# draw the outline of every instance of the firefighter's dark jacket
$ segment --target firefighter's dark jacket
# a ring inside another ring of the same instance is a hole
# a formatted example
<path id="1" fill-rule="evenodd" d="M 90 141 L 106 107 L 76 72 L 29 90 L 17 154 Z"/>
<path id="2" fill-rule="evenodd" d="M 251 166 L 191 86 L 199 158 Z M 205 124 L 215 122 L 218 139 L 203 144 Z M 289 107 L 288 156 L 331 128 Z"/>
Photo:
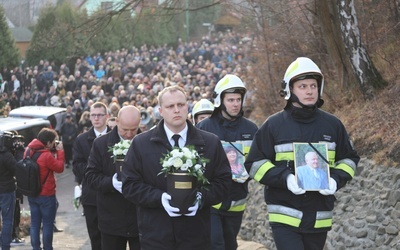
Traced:
<path id="1" fill-rule="evenodd" d="M 195 126 L 199 128 L 217 135 L 222 142 L 241 143 L 244 145 L 244 154 L 247 155 L 254 136 L 258 128 L 253 122 L 241 116 L 234 120 L 227 120 L 222 115 L 220 109 L 214 111 L 211 117 L 203 120 Z M 228 214 L 231 213 L 243 212 L 245 209 L 246 199 L 248 192 L 248 180 L 244 183 L 239 183 L 232 180 L 232 187 L 229 196 L 226 196 L 223 202 L 218 206 L 213 206 L 222 213 Z"/>
<path id="2" fill-rule="evenodd" d="M 326 143 L 328 148 L 328 156 L 330 176 L 337 182 L 337 189 L 341 188 L 353 178 L 359 158 L 341 121 L 334 116 L 317 108 L 311 111 L 307 111 L 292 106 L 269 117 L 260 128 L 253 141 L 250 152 L 245 164 L 251 178 L 265 185 L 265 200 L 268 205 L 269 223 L 278 223 L 290 226 L 297 230 L 304 232 L 328 231 L 332 224 L 332 211 L 334 207 L 335 195 L 324 196 L 317 191 L 309 191 L 302 195 L 294 195 L 287 187 L 286 179 L 289 174 L 294 174 L 294 162 L 293 143 Z"/>

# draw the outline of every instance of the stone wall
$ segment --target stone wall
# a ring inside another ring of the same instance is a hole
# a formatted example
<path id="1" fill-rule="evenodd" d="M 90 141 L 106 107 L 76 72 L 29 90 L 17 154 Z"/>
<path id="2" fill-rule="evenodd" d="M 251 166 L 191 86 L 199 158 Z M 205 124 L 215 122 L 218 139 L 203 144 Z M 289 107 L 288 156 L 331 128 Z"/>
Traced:
<path id="1" fill-rule="evenodd" d="M 355 178 L 343 188 L 336 193 L 337 200 L 335 205 L 332 230 L 328 234 L 328 238 L 325 246 L 325 250 L 364 249 L 400 249 L 400 166 L 395 166 L 387 167 L 377 166 L 371 161 L 367 159 L 361 159 L 357 171 Z M 276 249 L 273 241 L 271 232 L 267 218 L 267 207 L 264 201 L 263 194 L 263 186 L 254 181 L 250 181 L 249 188 L 250 192 L 246 211 L 243 219 L 242 226 L 239 236 L 244 240 L 259 242 L 269 249 Z"/>

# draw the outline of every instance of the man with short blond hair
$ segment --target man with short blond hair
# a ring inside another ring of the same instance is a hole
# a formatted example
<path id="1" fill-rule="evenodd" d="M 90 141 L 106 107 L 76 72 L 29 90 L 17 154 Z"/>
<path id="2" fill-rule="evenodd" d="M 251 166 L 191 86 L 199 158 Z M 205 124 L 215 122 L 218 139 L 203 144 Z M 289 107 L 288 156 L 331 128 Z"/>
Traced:
<path id="1" fill-rule="evenodd" d="M 229 192 L 231 175 L 228 161 L 218 137 L 210 133 L 196 129 L 187 118 L 188 112 L 187 95 L 181 87 L 175 85 L 163 89 L 159 94 L 158 98 L 160 115 L 164 118 L 154 128 L 135 137 L 127 154 L 122 168 L 123 194 L 130 202 L 137 204 L 138 217 L 138 224 L 142 249 L 181 249 L 202 250 L 211 248 L 210 206 L 220 203 Z M 202 157 L 211 160 L 206 164 L 204 175 L 210 183 L 198 192 L 198 198 L 188 210 L 190 212 L 184 212 L 170 204 L 171 194 L 167 193 L 167 182 L 164 175 L 158 175 L 162 167 L 159 159 L 172 150 L 172 146 L 176 145 L 180 147 L 192 145 Z M 180 136 L 175 142 L 176 135 Z"/>

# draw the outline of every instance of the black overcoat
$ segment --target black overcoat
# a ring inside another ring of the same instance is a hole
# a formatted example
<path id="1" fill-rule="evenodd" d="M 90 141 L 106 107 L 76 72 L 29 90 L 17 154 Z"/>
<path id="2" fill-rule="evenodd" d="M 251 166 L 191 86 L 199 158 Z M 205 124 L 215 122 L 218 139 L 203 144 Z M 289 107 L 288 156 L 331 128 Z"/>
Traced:
<path id="1" fill-rule="evenodd" d="M 111 152 L 109 152 L 109 148 L 121 141 L 116 126 L 113 130 L 105 135 L 98 138 L 94 141 L 88 161 L 88 166 L 86 170 L 85 177 L 89 186 L 96 190 L 97 194 L 97 207 L 99 228 L 101 232 L 112 235 L 128 237 L 137 237 L 138 235 L 136 212 L 136 205 L 124 198 L 125 197 L 113 187 L 112 181 L 112 177 L 115 173 L 114 159 Z"/>
<path id="2" fill-rule="evenodd" d="M 83 205 L 87 205 L 96 206 L 96 192 L 87 185 L 85 178 L 85 171 L 87 167 L 88 161 L 89 156 L 93 142 L 96 137 L 93 126 L 88 131 L 81 134 L 75 139 L 73 146 L 73 172 L 75 176 L 75 179 L 78 184 L 82 184 L 82 191 L 81 202 Z"/>
<path id="3" fill-rule="evenodd" d="M 168 190 L 165 175 L 159 175 L 161 168 L 160 160 L 171 148 L 164 129 L 164 123 L 162 119 L 156 127 L 135 137 L 124 161 L 122 170 L 123 194 L 129 200 L 137 204 L 138 218 L 141 245 L 143 249 L 197 249 L 202 250 L 210 248 L 210 207 L 221 202 L 229 193 L 231 182 L 231 173 L 229 164 L 219 138 L 213 134 L 196 128 L 187 120 L 188 128 L 186 145 L 193 145 L 201 156 L 211 161 L 206 166 L 205 175 L 211 184 L 202 190 L 202 201 L 199 209 L 194 217 L 184 216 L 171 218 L 164 209 L 161 202 L 161 195 Z"/>

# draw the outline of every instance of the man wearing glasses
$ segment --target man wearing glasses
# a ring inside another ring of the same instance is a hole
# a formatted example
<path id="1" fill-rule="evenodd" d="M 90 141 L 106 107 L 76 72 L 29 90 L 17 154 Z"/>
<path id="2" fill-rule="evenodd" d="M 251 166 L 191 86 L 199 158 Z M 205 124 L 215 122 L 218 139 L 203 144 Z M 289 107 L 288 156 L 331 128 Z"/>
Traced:
<path id="1" fill-rule="evenodd" d="M 85 179 L 85 171 L 87 167 L 90 152 L 94 139 L 105 134 L 110 131 L 107 125 L 107 121 L 109 116 L 107 107 L 104 103 L 96 102 L 90 107 L 90 119 L 92 123 L 92 127 L 86 132 L 79 135 L 75 141 L 73 147 L 73 172 L 75 175 L 75 179 L 82 188 L 81 204 L 82 204 L 88 232 L 93 250 L 97 249 L 101 249 L 101 235 L 98 226 L 98 219 L 96 203 L 96 191 L 90 188 Z"/>

